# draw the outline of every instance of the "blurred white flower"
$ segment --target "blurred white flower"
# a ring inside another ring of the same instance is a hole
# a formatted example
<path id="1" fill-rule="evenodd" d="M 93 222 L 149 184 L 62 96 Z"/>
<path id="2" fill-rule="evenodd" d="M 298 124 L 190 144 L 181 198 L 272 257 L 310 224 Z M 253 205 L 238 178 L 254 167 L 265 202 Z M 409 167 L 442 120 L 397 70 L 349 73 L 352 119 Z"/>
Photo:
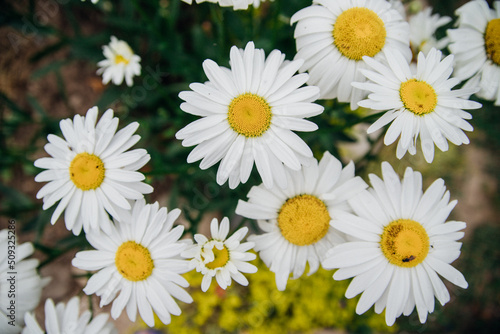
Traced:
<path id="1" fill-rule="evenodd" d="M 80 298 L 75 296 L 69 300 L 67 304 L 61 303 L 55 305 L 52 299 L 47 299 L 45 305 L 45 331 L 43 331 L 33 315 L 28 313 L 25 316 L 26 326 L 21 334 L 88 334 L 92 333 L 107 334 L 117 334 L 118 332 L 113 323 L 108 320 L 110 316 L 106 313 L 102 313 L 96 316 L 92 317 L 91 311 L 87 309 L 79 317 L 80 309 Z"/>
<path id="2" fill-rule="evenodd" d="M 254 7 L 258 8 L 261 2 L 265 1 L 263 0 L 195 0 L 196 3 L 209 2 L 213 3 L 217 3 L 222 7 L 233 7 L 234 10 L 243 10 L 248 9 L 249 5 L 253 5 Z M 191 4 L 193 3 L 193 0 L 181 0 L 186 3 Z"/>
<path id="3" fill-rule="evenodd" d="M 493 3 L 495 9 L 490 9 L 487 2 L 482 0 L 468 2 L 457 10 L 456 14 L 458 17 L 458 28 L 448 30 L 447 32 L 451 42 L 448 49 L 455 55 L 455 69 L 453 76 L 461 80 L 468 80 L 464 85 L 465 88 L 479 86 L 480 88 L 476 95 L 486 100 L 493 101 L 496 106 L 500 106 L 500 0 Z"/>
<path id="4" fill-rule="evenodd" d="M 111 36 L 111 42 L 107 45 L 103 46 L 103 53 L 106 59 L 101 61 L 97 64 L 100 68 L 98 69 L 97 74 L 102 74 L 103 78 L 103 83 L 106 84 L 111 81 L 116 85 L 120 85 L 123 81 L 124 77 L 128 86 L 133 86 L 133 77 L 141 74 L 141 67 L 140 62 L 141 58 L 137 55 L 136 56 L 126 41 L 118 40 L 115 36 Z"/>
<path id="5" fill-rule="evenodd" d="M 410 45 L 415 56 L 420 52 L 423 52 L 426 56 L 432 47 L 441 50 L 447 46 L 450 40 L 446 37 L 439 40 L 436 39 L 436 33 L 437 29 L 449 23 L 452 19 L 446 16 L 441 16 L 438 14 L 432 14 L 432 7 L 428 7 L 409 18 L 410 32 Z"/>
<path id="6" fill-rule="evenodd" d="M 41 290 L 50 279 L 48 278 L 41 278 L 37 272 L 37 267 L 40 262 L 36 259 L 28 259 L 28 257 L 34 253 L 34 246 L 29 242 L 21 244 L 17 244 L 15 235 L 11 229 L 4 229 L 0 231 L 0 333 L 5 334 L 11 334 L 20 333 L 24 322 L 24 317 L 27 312 L 31 312 L 38 306 L 41 296 Z"/>

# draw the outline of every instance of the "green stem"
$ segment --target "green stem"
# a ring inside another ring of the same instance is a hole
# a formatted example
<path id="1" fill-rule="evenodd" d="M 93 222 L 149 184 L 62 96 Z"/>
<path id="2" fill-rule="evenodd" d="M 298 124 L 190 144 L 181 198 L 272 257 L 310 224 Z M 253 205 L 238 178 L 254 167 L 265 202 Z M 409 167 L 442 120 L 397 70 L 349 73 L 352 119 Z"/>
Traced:
<path id="1" fill-rule="evenodd" d="M 92 299 L 92 295 L 87 295 L 89 305 L 89 309 L 91 313 L 91 319 L 89 320 L 92 320 L 94 315 L 94 309 Z"/>
<path id="2" fill-rule="evenodd" d="M 383 130 L 378 136 L 375 140 L 371 140 L 371 146 L 369 151 L 355 163 L 356 169 L 356 175 L 358 175 L 367 167 L 369 162 L 375 159 L 380 151 L 384 145 L 383 144 L 383 139 L 385 135 L 386 131 L 387 130 Z"/>
<path id="3" fill-rule="evenodd" d="M 225 33 L 223 19 L 223 14 L 222 9 L 218 6 L 210 6 L 210 14 L 213 21 L 216 25 L 218 33 L 218 39 L 219 49 L 221 50 L 225 50 Z"/>

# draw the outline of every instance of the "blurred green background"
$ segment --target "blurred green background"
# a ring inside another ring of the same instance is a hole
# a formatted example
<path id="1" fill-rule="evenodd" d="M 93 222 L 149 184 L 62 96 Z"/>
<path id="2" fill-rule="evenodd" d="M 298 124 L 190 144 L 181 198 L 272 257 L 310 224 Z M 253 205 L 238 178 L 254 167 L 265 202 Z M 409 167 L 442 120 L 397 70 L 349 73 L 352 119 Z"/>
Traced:
<path id="1" fill-rule="evenodd" d="M 255 170 L 248 182 L 234 190 L 218 185 L 215 180 L 217 165 L 203 172 L 196 164 L 186 164 L 186 158 L 191 149 L 182 147 L 173 134 L 196 118 L 181 111 L 178 92 L 188 89 L 189 83 L 206 81 L 201 65 L 207 57 L 227 67 L 230 46 L 244 47 L 251 39 L 268 53 L 279 48 L 291 60 L 296 52 L 290 15 L 311 4 L 310 0 L 274 0 L 241 12 L 208 3 L 188 5 L 178 0 L 143 0 L 101 1 L 96 5 L 78 0 L 1 1 L 0 28 L 0 228 L 6 228 L 9 218 L 18 221 L 20 240 L 34 242 L 44 276 L 64 269 L 68 274 L 61 276 L 57 292 L 49 284 L 43 296 L 65 301 L 81 291 L 80 273 L 71 272 L 70 261 L 75 251 L 88 247 L 84 234 L 76 237 L 66 231 L 61 220 L 52 228 L 49 223 L 53 208 L 43 211 L 35 195 L 42 185 L 32 180 L 39 171 L 33 165 L 34 160 L 47 154 L 42 150 L 49 133 L 60 135 L 59 121 L 98 105 L 101 114 L 108 108 L 113 108 L 122 127 L 133 121 L 139 121 L 141 140 L 136 146 L 147 149 L 152 159 L 142 171 L 156 191 L 146 198 L 169 208 L 181 207 L 188 234 L 203 230 L 203 222 L 214 216 L 229 216 L 234 225 L 248 224 L 254 234 L 258 231 L 254 223 L 234 215 L 237 199 L 244 199 L 251 186 L 261 182 Z M 449 284 L 452 300 L 444 307 L 438 306 L 425 325 L 420 324 L 416 315 L 399 318 L 395 327 L 388 329 L 383 323 L 383 318 L 370 312 L 362 316 L 354 315 L 355 300 L 342 298 L 346 282 L 334 282 L 327 270 L 292 283 L 285 293 L 276 295 L 273 274 L 261 265 L 259 273 L 251 276 L 250 288 L 231 288 L 225 295 L 214 289 L 203 295 L 196 287 L 191 290 L 199 304 L 190 308 L 168 328 L 175 333 L 200 331 L 214 333 L 249 331 L 300 332 L 327 329 L 326 333 L 349 332 L 490 333 L 500 331 L 500 231 L 498 186 L 500 179 L 498 152 L 500 147 L 500 109 L 483 100 L 484 108 L 473 112 L 471 146 L 451 147 L 449 153 L 437 153 L 433 164 L 427 165 L 420 154 L 396 160 L 394 146 L 383 147 L 379 138 L 364 138 L 361 130 L 374 119 L 363 110 L 352 111 L 346 106 L 333 101 L 320 101 L 326 112 L 311 119 L 320 127 L 318 131 L 300 135 L 311 147 L 318 159 L 326 149 L 346 162 L 354 158 L 358 174 L 366 179 L 367 173 L 380 174 L 380 161 L 389 160 L 400 174 L 408 165 L 423 173 L 426 186 L 439 177 L 444 178 L 453 198 L 458 198 L 459 202 L 450 219 L 465 220 L 468 224 L 461 257 L 453 264 L 465 275 L 470 287 L 464 291 Z M 104 59 L 101 47 L 109 42 L 111 34 L 126 41 L 141 58 L 142 76 L 134 78 L 134 87 L 102 85 L 101 78 L 95 74 L 97 62 Z M 241 317 L 256 309 L 267 328 L 247 324 L 223 324 L 228 319 Z M 453 11 L 466 1 L 434 1 L 429 2 L 436 12 L 453 17 Z M 404 1 L 411 10 L 419 10 L 424 5 L 419 1 Z M 304 312 L 315 305 L 323 306 L 304 319 Z M 202 321 L 188 322 L 204 312 L 209 314 Z M 365 141 L 365 149 L 351 149 L 359 141 Z M 315 292 L 316 304 L 308 304 L 308 297 Z M 294 288 L 294 284 L 312 293 L 307 295 Z M 265 300 L 274 294 L 279 302 Z M 451 23 L 437 34 L 443 36 Z M 195 282 L 198 274 L 193 272 L 190 276 Z"/>

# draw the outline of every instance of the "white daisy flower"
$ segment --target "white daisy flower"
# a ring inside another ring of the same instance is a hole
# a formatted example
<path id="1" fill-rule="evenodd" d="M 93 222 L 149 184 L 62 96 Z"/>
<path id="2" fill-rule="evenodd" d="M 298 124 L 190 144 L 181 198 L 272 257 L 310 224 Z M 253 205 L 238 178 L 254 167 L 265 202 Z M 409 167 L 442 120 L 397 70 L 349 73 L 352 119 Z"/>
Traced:
<path id="1" fill-rule="evenodd" d="M 407 167 L 402 183 L 388 162 L 382 162 L 383 180 L 372 174 L 369 175 L 372 187 L 369 191 L 363 191 L 348 201 L 356 214 L 345 213 L 334 228 L 358 239 L 336 246 L 330 250 L 322 265 L 326 268 L 339 268 L 332 277 L 336 280 L 342 280 L 354 277 L 345 294 L 348 299 L 362 293 L 356 308 L 356 314 L 363 314 L 375 303 L 375 313 L 380 313 L 385 309 L 385 321 L 390 327 L 401 314 L 410 315 L 416 306 L 420 322 L 425 323 L 428 314 L 434 311 L 434 295 L 442 305 L 450 300 L 449 292 L 437 274 L 462 288 L 467 288 L 468 284 L 461 273 L 449 264 L 460 256 L 461 243 L 457 242 L 465 234 L 461 231 L 467 225 L 463 222 L 452 221 L 444 222 L 457 202 L 449 202 L 450 196 L 441 178 L 437 180 L 422 194 L 422 175 Z"/>
<path id="2" fill-rule="evenodd" d="M 483 0 L 478 0 L 466 3 L 455 12 L 458 17 L 458 29 L 453 29 L 446 31 L 449 37 L 451 42 L 449 49 L 455 56 L 456 65 L 453 75 L 461 80 L 468 80 L 463 87 L 472 87 L 479 86 L 480 88 L 476 95 L 486 100 L 493 101 L 496 106 L 500 106 L 500 1 L 494 1 L 494 9 L 490 9 L 487 2 Z"/>
<path id="3" fill-rule="evenodd" d="M 294 59 L 304 59 L 304 63 L 300 69 L 301 72 L 306 71 L 310 74 L 308 84 L 318 86 L 320 90 L 320 98 L 325 99 L 337 98 L 341 102 L 350 102 L 351 109 L 357 109 L 357 102 L 365 96 L 362 91 L 355 89 L 351 86 L 352 82 L 365 80 L 358 69 L 367 67 L 362 60 L 363 55 L 379 59 L 384 49 L 394 49 L 404 53 L 409 62 L 411 58 L 411 52 L 409 46 L 409 29 L 408 24 L 394 8 L 385 0 L 313 0 L 313 5 L 300 10 L 291 17 L 291 24 L 297 22 L 294 35 L 296 41 L 297 53 Z"/>
<path id="4" fill-rule="evenodd" d="M 23 330 L 23 334 L 87 334 L 95 333 L 104 334 L 116 334 L 118 332 L 113 323 L 108 320 L 110 316 L 106 313 L 102 313 L 92 318 L 91 310 L 85 310 L 79 317 L 80 309 L 80 301 L 79 297 L 74 297 L 69 300 L 67 304 L 61 303 L 55 305 L 52 299 L 47 299 L 45 305 L 45 331 L 41 329 L 35 318 L 32 314 L 27 313 L 25 317 L 26 326 Z"/>
<path id="5" fill-rule="evenodd" d="M 2 229 L 0 233 L 0 333 L 5 334 L 9 334 L 20 333 L 24 323 L 24 315 L 36 308 L 40 300 L 42 289 L 50 279 L 46 278 L 42 279 L 37 272 L 37 267 L 40 262 L 36 259 L 28 259 L 29 256 L 33 254 L 34 250 L 33 245 L 29 242 L 21 244 L 17 244 L 15 235 L 11 229 Z"/>
<path id="6" fill-rule="evenodd" d="M 448 140 L 456 145 L 469 144 L 469 139 L 463 131 L 473 131 L 472 126 L 465 120 L 473 117 L 461 109 L 476 109 L 482 107 L 479 103 L 462 98 L 475 92 L 474 88 L 466 89 L 450 90 L 460 81 L 449 77 L 453 70 L 453 56 L 451 55 L 441 60 L 442 53 L 434 48 L 429 51 L 426 57 L 421 51 L 418 56 L 417 69 L 416 73 L 412 73 L 409 65 L 401 54 L 394 52 L 384 52 L 388 66 L 369 57 L 364 57 L 364 61 L 373 70 L 361 70 L 362 74 L 371 81 L 362 83 L 352 83 L 356 87 L 371 92 L 367 99 L 359 102 L 359 106 L 379 110 L 387 110 L 387 112 L 368 128 L 367 132 L 371 133 L 392 122 L 386 133 L 384 140 L 385 145 L 390 145 L 400 136 L 397 148 L 397 156 L 400 160 L 407 151 L 414 156 L 416 152 L 416 142 L 419 135 L 424 156 L 427 162 L 432 162 L 434 155 L 434 142 L 441 151 L 448 151 Z"/>
<path id="7" fill-rule="evenodd" d="M 432 14 L 432 7 L 428 7 L 409 18 L 410 34 L 410 46 L 415 56 L 420 52 L 423 52 L 426 56 L 432 47 L 440 50 L 444 49 L 449 43 L 449 39 L 445 37 L 439 40 L 436 39 L 436 30 L 452 21 L 451 18 L 447 16 L 441 16 L 438 14 Z"/>
<path id="8" fill-rule="evenodd" d="M 285 167 L 298 171 L 303 164 L 308 164 L 312 157 L 312 152 L 306 143 L 292 131 L 315 131 L 318 125 L 304 119 L 322 113 L 323 107 L 312 102 L 319 96 L 319 88 L 310 86 L 301 87 L 308 78 L 307 74 L 293 75 L 302 64 L 302 60 L 294 61 L 284 61 L 285 55 L 277 50 L 272 51 L 266 60 L 263 49 L 255 49 L 253 42 L 249 42 L 244 51 L 233 46 L 230 53 L 230 69 L 218 66 L 213 60 L 204 60 L 203 67 L 209 81 L 205 83 L 193 83 L 189 86 L 193 91 L 180 92 L 179 97 L 185 101 L 180 108 L 187 113 L 204 117 L 193 122 L 177 132 L 176 138 L 183 140 L 182 146 L 196 146 L 186 160 L 191 163 L 201 159 L 200 168 L 207 169 L 221 160 L 216 179 L 218 184 L 222 186 L 229 178 L 229 185 L 233 190 L 240 182 L 245 183 L 248 179 L 254 163 L 265 185 L 269 188 L 276 184 L 286 188 Z"/>
<path id="9" fill-rule="evenodd" d="M 248 9 L 249 6 L 252 5 L 257 8 L 261 5 L 259 4 L 265 0 L 195 0 L 196 3 L 209 2 L 213 3 L 217 3 L 222 7 L 233 7 L 234 10 L 243 10 Z M 182 0 L 182 1 L 191 5 L 193 2 L 193 0 Z"/>
<path id="10" fill-rule="evenodd" d="M 144 322 L 150 326 L 154 326 L 154 312 L 164 324 L 169 324 L 171 320 L 171 314 L 180 316 L 181 310 L 173 297 L 187 303 L 192 303 L 192 297 L 180 287 L 186 288 L 190 285 L 181 275 L 189 270 L 189 262 L 180 258 L 179 254 L 190 244 L 179 240 L 184 230 L 184 226 L 177 226 L 172 229 L 173 224 L 180 214 L 180 209 L 174 209 L 167 214 L 167 208 L 159 208 L 158 202 L 146 205 L 144 200 L 137 200 L 133 206 L 130 221 L 113 225 L 109 234 L 100 233 L 93 231 L 86 234 L 87 240 L 96 250 L 78 252 L 72 262 L 73 266 L 85 270 L 98 270 L 88 281 L 86 286 L 83 290 L 87 295 L 94 294 L 101 297 L 100 306 L 108 305 L 112 300 L 111 315 L 113 319 L 118 318 L 125 307 L 130 320 L 136 321 L 137 309 Z"/>
<path id="11" fill-rule="evenodd" d="M 227 238 L 230 226 L 228 217 L 224 217 L 221 222 L 220 227 L 216 218 L 211 221 L 211 239 L 206 238 L 203 234 L 196 234 L 194 238 L 197 244 L 192 246 L 183 252 L 181 256 L 191 259 L 190 264 L 192 269 L 195 269 L 204 276 L 201 284 L 202 291 L 206 292 L 210 286 L 214 276 L 219 286 L 224 289 L 231 285 L 232 279 L 244 286 L 248 286 L 248 279 L 241 273 L 256 273 L 257 267 L 247 262 L 256 259 L 256 254 L 248 252 L 255 246 L 253 242 L 240 243 L 248 231 L 247 227 L 240 228 Z"/>
<path id="12" fill-rule="evenodd" d="M 122 40 L 118 40 L 115 36 L 111 36 L 111 42 L 107 45 L 103 45 L 103 53 L 106 58 L 97 64 L 100 68 L 98 69 L 97 74 L 103 74 L 103 84 L 107 84 L 111 81 L 116 85 L 120 85 L 123 81 L 124 77 L 128 86 L 133 86 L 133 77 L 141 74 L 140 56 L 134 54 L 128 43 Z"/>
<path id="13" fill-rule="evenodd" d="M 143 194 L 151 193 L 153 189 L 150 185 L 140 182 L 146 178 L 137 171 L 149 161 L 150 157 L 144 149 L 127 150 L 139 141 L 140 135 L 133 135 L 139 125 L 136 121 L 117 132 L 119 119 L 113 116 L 113 110 L 108 109 L 96 124 L 98 109 L 94 107 L 89 109 L 86 116 L 75 115 L 73 121 L 66 119 L 59 122 L 65 140 L 53 134 L 48 135 L 48 143 L 44 148 L 51 157 L 40 158 L 33 163 L 37 167 L 47 169 L 36 176 L 35 182 L 49 182 L 40 189 L 36 196 L 38 199 L 43 198 L 43 209 L 45 210 L 53 206 L 56 202 L 60 201 L 51 218 L 51 224 L 55 223 L 64 210 L 67 229 L 78 235 L 83 227 L 85 232 L 100 229 L 108 233 L 111 227 L 107 213 L 119 220 L 132 208 L 127 200 L 143 198 Z"/>
<path id="14" fill-rule="evenodd" d="M 261 185 L 252 187 L 248 195 L 248 202 L 239 201 L 236 209 L 236 213 L 248 218 L 257 219 L 259 227 L 266 233 L 259 235 L 251 235 L 248 240 L 255 242 L 254 248 L 267 266 L 276 274 L 275 279 L 279 291 L 285 290 L 289 276 L 293 273 L 293 279 L 299 278 L 304 272 L 307 261 L 309 265 L 309 275 L 315 273 L 329 248 L 344 241 L 343 236 L 330 227 L 336 225 L 339 218 L 345 211 L 349 211 L 347 200 L 359 192 L 367 188 L 367 184 L 359 177 L 354 177 L 354 165 L 351 161 L 343 170 L 341 162 L 326 151 L 319 164 L 315 159 L 311 165 L 299 171 L 286 171 L 289 186 L 283 190 L 276 187 L 267 189 Z"/>
<path id="15" fill-rule="evenodd" d="M 95 4 L 99 2 L 99 0 L 91 0 L 92 3 Z M 84 2 L 87 0 L 82 0 L 80 1 Z"/>

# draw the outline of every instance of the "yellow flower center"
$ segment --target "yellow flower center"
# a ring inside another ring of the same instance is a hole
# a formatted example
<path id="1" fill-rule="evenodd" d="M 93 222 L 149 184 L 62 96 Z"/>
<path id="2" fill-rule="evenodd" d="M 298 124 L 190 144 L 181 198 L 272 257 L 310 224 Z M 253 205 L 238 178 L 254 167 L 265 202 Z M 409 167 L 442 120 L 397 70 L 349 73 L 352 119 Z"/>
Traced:
<path id="1" fill-rule="evenodd" d="M 268 129 L 270 127 L 272 115 L 270 106 L 264 98 L 250 93 L 245 93 L 234 98 L 231 102 L 228 109 L 228 122 L 232 129 L 238 133 L 247 137 L 258 137 L 263 135 Z"/>
<path id="2" fill-rule="evenodd" d="M 145 247 L 133 241 L 127 241 L 120 246 L 117 251 L 115 257 L 115 264 L 119 273 L 125 278 L 131 281 L 139 281 L 144 280 L 149 277 L 152 273 L 154 266 L 149 250 Z"/>
<path id="3" fill-rule="evenodd" d="M 278 225 L 284 238 L 291 243 L 300 246 L 310 245 L 317 242 L 323 238 L 328 231 L 329 225 L 331 219 L 326 206 L 321 200 L 314 196 L 306 194 L 296 196 L 287 200 L 282 206 L 278 215 Z"/>
<path id="4" fill-rule="evenodd" d="M 122 56 L 123 55 L 117 54 L 114 59 L 115 64 L 120 64 L 122 63 L 126 65 L 129 63 L 129 60 Z"/>
<path id="5" fill-rule="evenodd" d="M 486 52 L 489 59 L 491 59 L 495 64 L 500 65 L 500 18 L 496 18 L 488 22 L 484 35 Z"/>
<path id="6" fill-rule="evenodd" d="M 380 17 L 373 11 L 364 7 L 354 7 L 343 12 L 338 16 L 334 26 L 333 33 L 334 43 L 338 50 L 346 57 L 355 60 L 361 60 L 363 56 L 373 57 L 382 49 L 385 44 L 386 36 L 386 31 L 384 23 Z"/>
<path id="7" fill-rule="evenodd" d="M 413 267 L 421 263 L 427 256 L 429 249 L 429 238 L 425 229 L 420 223 L 407 219 L 400 219 L 392 222 L 385 227 L 381 237 L 380 245 L 383 253 L 392 265 L 393 264 L 402 267 Z"/>
<path id="8" fill-rule="evenodd" d="M 423 81 L 419 81 L 415 79 L 411 79 L 402 83 L 400 87 L 400 97 L 403 104 L 406 109 L 412 112 L 417 115 L 422 116 L 431 112 L 433 112 L 437 104 L 437 96 L 433 87 L 427 83 Z"/>
<path id="9" fill-rule="evenodd" d="M 222 267 L 226 265 L 229 260 L 229 252 L 228 250 L 225 246 L 220 250 L 214 246 L 212 250 L 214 254 L 214 260 L 210 262 L 205 264 L 206 267 L 210 269 L 214 269 Z"/>
<path id="10" fill-rule="evenodd" d="M 84 152 L 77 154 L 70 164 L 69 171 L 71 180 L 75 185 L 75 186 L 84 191 L 98 188 L 104 180 L 105 174 L 105 170 L 103 162 L 98 156 Z"/>

